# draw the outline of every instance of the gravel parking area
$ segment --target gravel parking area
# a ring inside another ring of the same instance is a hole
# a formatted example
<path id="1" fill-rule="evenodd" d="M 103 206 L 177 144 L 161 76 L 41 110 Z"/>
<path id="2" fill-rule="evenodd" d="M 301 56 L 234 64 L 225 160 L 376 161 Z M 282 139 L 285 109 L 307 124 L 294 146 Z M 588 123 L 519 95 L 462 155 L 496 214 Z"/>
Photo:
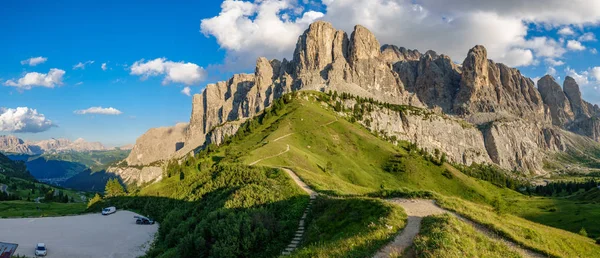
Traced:
<path id="1" fill-rule="evenodd" d="M 36 218 L 6 219 L 0 219 L 0 242 L 15 243 L 19 245 L 15 254 L 34 257 L 34 248 L 39 241 L 46 244 L 48 251 L 48 258 L 122 258 L 137 257 L 145 254 L 154 238 L 155 234 L 158 230 L 158 224 L 150 225 L 136 225 L 133 216 L 138 214 L 127 211 L 117 211 L 116 213 L 106 216 L 99 214 L 90 214 L 75 216 Z"/>

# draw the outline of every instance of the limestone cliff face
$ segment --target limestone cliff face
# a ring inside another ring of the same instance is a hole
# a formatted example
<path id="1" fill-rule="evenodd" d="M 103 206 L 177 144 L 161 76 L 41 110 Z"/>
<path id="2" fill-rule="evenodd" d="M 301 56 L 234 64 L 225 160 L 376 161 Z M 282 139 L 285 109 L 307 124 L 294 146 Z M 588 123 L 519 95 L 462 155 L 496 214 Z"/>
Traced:
<path id="1" fill-rule="evenodd" d="M 189 125 L 185 123 L 180 123 L 173 127 L 169 127 L 153 128 L 147 131 L 146 133 L 136 140 L 136 143 L 131 151 L 130 155 L 127 157 L 126 161 L 128 165 L 133 166 L 147 165 L 153 162 L 168 158 L 171 154 L 176 152 L 179 149 L 183 147 L 185 139 L 185 135 Z"/>
<path id="2" fill-rule="evenodd" d="M 482 46 L 476 46 L 470 50 L 462 65 L 458 65 L 445 55 L 430 51 L 424 53 L 390 45 L 382 45 L 367 28 L 357 25 L 350 35 L 326 22 L 319 21 L 312 24 L 298 39 L 292 60 L 268 60 L 262 57 L 257 60 L 254 74 L 239 74 L 226 81 L 209 84 L 202 93 L 194 96 L 190 124 L 173 129 L 151 130 L 139 139 L 127 160 L 130 165 L 144 165 L 160 160 L 182 156 L 207 143 L 220 143 L 228 135 L 234 134 L 244 120 L 258 114 L 285 93 L 297 90 L 339 91 L 384 102 L 430 109 L 439 114 L 428 119 L 390 111 L 380 110 L 371 114 L 373 130 L 382 130 L 403 140 L 415 142 L 427 149 L 438 149 L 446 153 L 451 160 L 465 164 L 486 162 L 498 164 L 503 168 L 538 172 L 542 170 L 542 160 L 550 153 L 565 150 L 565 129 L 600 140 L 600 125 L 594 118 L 600 114 L 600 109 L 582 100 L 579 88 L 571 77 L 566 79 L 564 90 L 549 76 L 541 78 L 536 89 L 534 82 L 514 69 L 487 59 L 487 50 Z M 183 145 L 176 148 L 176 142 Z"/>
<path id="3" fill-rule="evenodd" d="M 396 136 L 398 139 L 415 143 L 421 148 L 431 151 L 437 149 L 447 154 L 450 161 L 466 164 L 477 163 L 490 163 L 492 162 L 487 153 L 484 140 L 479 130 L 474 126 L 467 123 L 462 123 L 455 119 L 433 114 L 426 118 L 421 115 L 410 112 L 399 112 L 381 108 L 375 108 L 364 116 L 373 122 L 367 123 L 360 121 L 361 124 L 372 131 L 384 132 L 389 136 Z M 346 105 L 350 107 L 354 105 L 350 103 Z"/>
<path id="4" fill-rule="evenodd" d="M 550 127 L 546 127 L 540 124 L 531 123 L 520 119 L 510 121 L 504 121 L 492 122 L 480 127 L 483 138 L 488 154 L 493 162 L 503 168 L 522 171 L 527 171 L 539 173 L 543 172 L 543 162 L 548 152 L 561 151 L 566 150 L 560 134 L 556 132 Z"/>
<path id="5" fill-rule="evenodd" d="M 141 168 L 135 167 L 127 167 L 123 168 L 115 167 L 111 167 L 107 169 L 107 173 L 112 173 L 117 175 L 126 183 L 130 184 L 135 183 L 139 185 L 146 183 L 160 181 L 162 178 L 162 173 L 163 171 L 161 167 L 150 166 L 146 166 Z"/>

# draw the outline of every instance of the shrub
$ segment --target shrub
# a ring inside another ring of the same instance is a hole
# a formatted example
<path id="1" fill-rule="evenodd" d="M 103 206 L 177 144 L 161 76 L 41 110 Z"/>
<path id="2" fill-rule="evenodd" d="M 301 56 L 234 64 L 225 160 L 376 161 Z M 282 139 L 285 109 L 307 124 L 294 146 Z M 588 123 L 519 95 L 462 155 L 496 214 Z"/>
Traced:
<path id="1" fill-rule="evenodd" d="M 577 233 L 580 235 L 587 237 L 588 235 L 586 230 L 584 230 L 586 229 L 582 227 L 580 231 Z"/>

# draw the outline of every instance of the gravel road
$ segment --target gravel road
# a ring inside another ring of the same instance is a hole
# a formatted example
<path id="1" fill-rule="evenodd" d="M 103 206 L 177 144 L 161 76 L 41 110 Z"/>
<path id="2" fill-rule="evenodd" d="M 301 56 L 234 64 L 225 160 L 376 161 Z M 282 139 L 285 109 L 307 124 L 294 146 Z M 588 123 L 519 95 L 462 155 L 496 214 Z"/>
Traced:
<path id="1" fill-rule="evenodd" d="M 99 214 L 90 214 L 75 216 L 36 218 L 0 219 L 0 242 L 15 243 L 19 245 L 15 254 L 34 256 L 35 245 L 39 242 L 46 243 L 48 250 L 48 258 L 120 258 L 137 257 L 145 254 L 158 229 L 158 225 L 136 225 L 133 216 L 138 214 L 127 211 L 117 211 L 116 213 L 106 216 Z"/>

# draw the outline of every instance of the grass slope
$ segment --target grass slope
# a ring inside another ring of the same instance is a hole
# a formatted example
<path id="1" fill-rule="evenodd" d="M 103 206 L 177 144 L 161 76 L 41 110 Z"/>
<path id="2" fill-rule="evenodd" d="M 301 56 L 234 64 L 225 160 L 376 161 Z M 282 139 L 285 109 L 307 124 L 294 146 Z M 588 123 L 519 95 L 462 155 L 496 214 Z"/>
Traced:
<path id="1" fill-rule="evenodd" d="M 509 214 L 497 214 L 491 207 L 466 201 L 458 198 L 450 197 L 438 197 L 438 203 L 445 208 L 454 211 L 495 231 L 523 245 L 553 257 L 600 257 L 600 248 L 592 239 L 551 227 L 535 223 L 517 216 Z"/>
<path id="2" fill-rule="evenodd" d="M 417 153 L 384 141 L 357 124 L 351 123 L 334 112 L 331 107 L 316 100 L 321 93 L 301 93 L 300 97 L 283 108 L 277 116 L 268 118 L 265 123 L 254 130 L 242 141 L 236 141 L 218 151 L 216 155 L 224 159 L 231 156 L 246 163 L 276 167 L 288 167 L 294 170 L 305 182 L 318 191 L 336 195 L 354 195 L 375 194 L 383 189 L 387 190 L 414 191 L 432 191 L 442 196 L 455 197 L 471 201 L 490 209 L 488 205 L 498 198 L 509 203 L 510 212 L 532 220 L 553 225 L 577 232 L 581 225 L 565 219 L 571 217 L 581 220 L 578 216 L 578 210 L 587 208 L 571 201 L 553 198 L 529 197 L 506 188 L 498 187 L 488 182 L 469 177 L 448 164 L 439 166 L 427 160 Z M 585 244 L 592 240 L 556 229 L 550 229 L 552 233 L 548 243 L 530 246 L 549 253 L 566 254 L 596 252 L 598 247 Z M 600 225 L 592 222 L 600 220 L 597 213 L 600 208 L 589 205 L 584 220 L 590 222 L 585 225 L 588 232 L 596 233 Z M 537 234 L 542 234 L 550 228 L 513 216 L 515 223 L 530 223 L 528 230 Z M 384 166 L 393 157 L 397 158 L 402 166 L 397 172 L 392 173 L 385 171 Z M 546 203 L 550 201 L 564 206 L 546 219 L 543 215 L 548 212 Z M 564 238 L 572 236 L 576 239 L 584 241 L 581 246 L 574 243 L 570 246 L 559 244 Z M 570 226 L 560 225 L 560 220 L 571 222 Z M 520 238 L 507 235 L 520 242 Z"/>
<path id="3" fill-rule="evenodd" d="M 28 172 L 24 162 L 14 161 L 10 159 L 6 156 L 0 152 L 0 174 L 7 176 L 20 178 L 28 180 L 35 180 L 35 178 Z"/>
<path id="4" fill-rule="evenodd" d="M 302 247 L 292 254 L 292 257 L 370 257 L 382 246 L 394 238 L 397 232 L 404 228 L 406 221 L 406 215 L 400 206 L 390 204 L 374 199 L 353 198 L 343 199 L 324 198 L 317 199 L 312 212 L 308 219 L 308 226 Z"/>
<path id="5" fill-rule="evenodd" d="M 23 217 L 48 217 L 55 216 L 74 215 L 83 213 L 86 208 L 86 204 L 82 202 L 76 203 L 38 203 L 23 201 L 5 201 L 0 203 L 0 218 Z"/>
<path id="6" fill-rule="evenodd" d="M 463 222 L 448 214 L 425 217 L 422 222 L 420 231 L 414 241 L 414 247 L 417 257 L 427 258 L 479 257 L 495 257 L 499 258 L 510 257 L 522 257 L 503 243 L 488 238 L 484 235 L 478 232 L 471 226 Z"/>

